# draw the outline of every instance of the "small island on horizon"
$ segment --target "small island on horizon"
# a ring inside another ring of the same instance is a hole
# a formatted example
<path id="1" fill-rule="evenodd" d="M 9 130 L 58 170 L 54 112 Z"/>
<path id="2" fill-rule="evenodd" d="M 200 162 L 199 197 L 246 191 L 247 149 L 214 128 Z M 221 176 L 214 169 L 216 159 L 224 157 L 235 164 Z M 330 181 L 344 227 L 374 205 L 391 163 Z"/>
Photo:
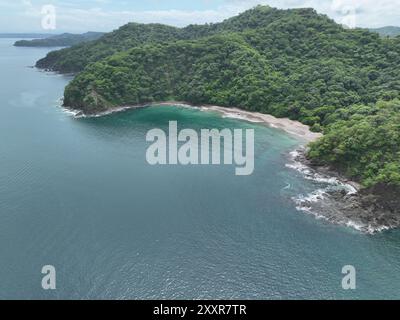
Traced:
<path id="1" fill-rule="evenodd" d="M 29 40 L 19 40 L 14 43 L 14 46 L 19 47 L 67 47 L 80 44 L 81 43 L 92 41 L 98 39 L 105 34 L 101 32 L 87 32 L 83 34 L 79 34 L 65 33 L 58 35 L 51 35 L 41 38 Z"/>

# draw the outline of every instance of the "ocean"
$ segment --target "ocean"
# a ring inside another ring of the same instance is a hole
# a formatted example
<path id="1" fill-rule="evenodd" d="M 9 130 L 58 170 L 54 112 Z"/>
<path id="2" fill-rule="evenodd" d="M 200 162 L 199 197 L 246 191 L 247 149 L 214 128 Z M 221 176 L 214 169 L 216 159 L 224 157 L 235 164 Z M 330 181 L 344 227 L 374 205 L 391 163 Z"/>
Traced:
<path id="1" fill-rule="evenodd" d="M 345 226 L 332 224 L 298 209 L 295 199 L 318 190 L 324 182 L 307 179 L 301 173 L 287 166 L 291 153 L 301 141 L 280 130 L 235 119 L 224 118 L 216 113 L 178 107 L 154 107 L 117 113 L 97 118 L 76 118 L 60 107 L 60 98 L 71 77 L 39 71 L 31 66 L 50 50 L 41 48 L 18 48 L 11 46 L 15 39 L 0 39 L 0 299 L 337 299 L 400 299 L 400 232 L 396 230 L 370 235 Z M 147 163 L 145 155 L 149 144 L 145 138 L 148 131 L 154 128 L 167 130 L 169 121 L 177 121 L 180 128 L 190 128 L 199 131 L 206 128 L 255 129 L 255 170 L 251 176 L 236 176 L 232 165 L 210 165 L 188 166 L 176 165 L 152 166 Z M 342 268 L 348 264 L 356 267 L 357 290 L 343 290 L 342 285 Z M 44 290 L 41 285 L 44 265 L 53 265 L 56 270 L 56 290 Z"/>

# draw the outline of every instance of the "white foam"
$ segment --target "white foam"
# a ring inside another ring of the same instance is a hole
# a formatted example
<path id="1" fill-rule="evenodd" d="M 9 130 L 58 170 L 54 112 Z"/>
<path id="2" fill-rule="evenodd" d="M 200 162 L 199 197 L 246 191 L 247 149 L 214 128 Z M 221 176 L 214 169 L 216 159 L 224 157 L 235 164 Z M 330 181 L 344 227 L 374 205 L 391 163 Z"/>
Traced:
<path id="1" fill-rule="evenodd" d="M 312 169 L 308 166 L 301 162 L 296 160 L 300 155 L 300 151 L 296 150 L 289 153 L 292 161 L 292 163 L 286 164 L 287 168 L 293 169 L 301 173 L 305 179 L 314 181 L 318 183 L 324 184 L 328 184 L 332 186 L 340 187 L 344 189 L 348 195 L 355 194 L 357 193 L 357 189 L 352 185 L 348 183 L 342 181 L 336 177 L 331 176 L 319 173 Z"/>
<path id="2" fill-rule="evenodd" d="M 302 174 L 305 179 L 312 181 L 322 187 L 305 195 L 301 195 L 292 198 L 296 205 L 296 209 L 312 215 L 317 219 L 321 219 L 349 227 L 361 232 L 372 234 L 390 229 L 390 226 L 384 226 L 376 227 L 358 222 L 345 217 L 325 215 L 319 212 L 318 207 L 319 202 L 328 200 L 330 190 L 345 190 L 347 195 L 352 195 L 358 192 L 356 188 L 352 185 L 343 181 L 336 177 L 323 174 L 317 172 L 297 159 L 300 155 L 300 151 L 296 150 L 289 153 L 292 163 L 286 164 L 286 167 L 297 171 Z"/>
<path id="3" fill-rule="evenodd" d="M 254 123 L 262 123 L 263 121 L 255 119 L 250 118 L 240 114 L 226 113 L 225 113 L 221 116 L 224 118 L 228 118 L 241 120 Z"/>
<path id="4" fill-rule="evenodd" d="M 334 219 L 326 215 L 320 213 L 316 210 L 313 210 L 312 206 L 309 205 L 312 203 L 316 203 L 325 199 L 327 189 L 319 189 L 311 193 L 306 196 L 302 196 L 302 195 L 297 198 L 293 198 L 296 204 L 296 209 L 298 210 L 314 216 L 317 220 L 322 220 L 338 224 L 339 225 L 343 225 L 347 227 L 352 228 L 360 232 L 366 232 L 372 234 L 378 231 L 377 228 L 353 221 L 344 217 L 341 218 L 337 217 Z"/>
<path id="5" fill-rule="evenodd" d="M 347 227 L 349 227 L 361 232 L 365 231 L 366 229 L 366 225 L 360 224 L 355 222 L 351 220 L 350 220 L 343 224 Z M 368 231 L 366 232 L 370 233 L 374 233 L 375 231 L 371 230 L 373 229 L 370 230 L 367 228 Z"/>
<path id="6" fill-rule="evenodd" d="M 62 108 L 63 113 L 65 113 L 72 116 L 78 118 L 79 116 L 77 115 L 81 112 L 79 111 L 70 109 L 63 107 Z"/>

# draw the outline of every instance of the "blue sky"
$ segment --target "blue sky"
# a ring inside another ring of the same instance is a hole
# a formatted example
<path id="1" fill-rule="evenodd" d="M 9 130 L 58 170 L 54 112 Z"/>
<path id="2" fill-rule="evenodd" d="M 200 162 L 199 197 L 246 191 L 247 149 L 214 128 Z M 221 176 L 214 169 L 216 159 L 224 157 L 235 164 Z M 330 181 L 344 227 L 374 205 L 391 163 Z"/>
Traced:
<path id="1" fill-rule="evenodd" d="M 327 14 L 338 22 L 363 27 L 377 27 L 389 25 L 400 25 L 400 0 L 248 0 L 132 0 L 21 0 L 0 0 L 0 32 L 43 32 L 41 25 L 43 15 L 40 11 L 44 5 L 53 5 L 56 10 L 57 29 L 52 33 L 69 32 L 102 31 L 110 31 L 130 21 L 147 23 L 155 22 L 178 26 L 183 26 L 193 23 L 217 22 L 237 14 L 258 4 L 267 4 L 274 7 L 285 8 L 312 7 L 321 13 Z"/>

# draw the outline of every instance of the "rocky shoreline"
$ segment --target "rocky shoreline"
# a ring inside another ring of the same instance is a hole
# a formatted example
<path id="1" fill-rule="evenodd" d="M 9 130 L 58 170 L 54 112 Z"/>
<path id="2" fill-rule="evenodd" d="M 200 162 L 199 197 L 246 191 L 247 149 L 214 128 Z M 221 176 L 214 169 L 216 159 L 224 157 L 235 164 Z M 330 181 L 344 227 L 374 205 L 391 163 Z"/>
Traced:
<path id="1" fill-rule="evenodd" d="M 319 189 L 309 194 L 295 199 L 298 209 L 314 215 L 319 219 L 323 219 L 335 224 L 348 226 L 362 232 L 372 234 L 400 227 L 400 200 L 396 195 L 400 191 L 391 187 L 384 185 L 378 185 L 373 188 L 367 189 L 361 187 L 358 183 L 348 180 L 336 171 L 329 167 L 318 166 L 311 162 L 306 156 L 306 148 L 301 148 L 292 153 L 292 159 L 293 164 L 288 166 L 296 169 L 310 179 L 318 181 L 325 181 L 328 185 L 324 188 Z"/>

